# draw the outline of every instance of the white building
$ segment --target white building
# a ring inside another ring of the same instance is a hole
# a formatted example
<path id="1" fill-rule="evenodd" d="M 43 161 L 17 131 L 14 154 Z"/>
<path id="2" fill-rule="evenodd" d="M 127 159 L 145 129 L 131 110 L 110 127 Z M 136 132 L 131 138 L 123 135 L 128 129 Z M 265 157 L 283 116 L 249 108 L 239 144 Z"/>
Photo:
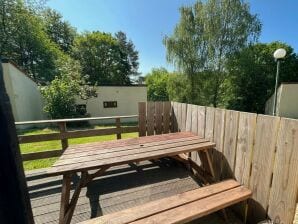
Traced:
<path id="1" fill-rule="evenodd" d="M 37 84 L 23 71 L 17 67 L 14 63 L 6 59 L 5 58 L 2 62 L 5 86 L 11 103 L 15 121 L 23 121 L 42 120 L 47 118 L 43 111 L 43 100 Z M 115 116 L 134 115 L 138 115 L 138 102 L 142 102 L 147 101 L 147 89 L 145 85 L 132 85 L 128 86 L 101 86 L 97 87 L 97 98 L 92 98 L 86 101 L 78 99 L 76 103 L 82 107 L 86 107 L 87 113 L 91 115 L 91 117 L 104 117 Z M 137 121 L 137 118 L 132 119 L 123 119 L 124 122 Z M 105 123 L 112 122 L 105 119 Z"/>
<path id="2" fill-rule="evenodd" d="M 298 83 L 281 83 L 281 84 L 278 89 L 277 96 L 276 111 L 276 115 L 279 116 L 298 119 Z M 273 105 L 274 95 L 272 95 L 268 100 L 266 103 L 265 114 L 272 114 L 273 110 Z"/>

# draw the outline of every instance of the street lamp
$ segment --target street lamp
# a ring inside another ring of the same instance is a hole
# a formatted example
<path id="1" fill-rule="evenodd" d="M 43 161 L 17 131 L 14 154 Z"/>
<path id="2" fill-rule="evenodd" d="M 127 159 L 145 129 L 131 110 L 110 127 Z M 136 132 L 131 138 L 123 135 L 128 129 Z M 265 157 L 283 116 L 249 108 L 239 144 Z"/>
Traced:
<path id="1" fill-rule="evenodd" d="M 277 89 L 279 76 L 280 64 L 281 59 L 283 59 L 286 55 L 286 50 L 282 48 L 280 48 L 276 50 L 273 55 L 277 63 L 276 79 L 275 84 L 274 100 L 273 107 L 273 116 L 277 115 L 276 114 L 276 110 L 277 96 Z"/>

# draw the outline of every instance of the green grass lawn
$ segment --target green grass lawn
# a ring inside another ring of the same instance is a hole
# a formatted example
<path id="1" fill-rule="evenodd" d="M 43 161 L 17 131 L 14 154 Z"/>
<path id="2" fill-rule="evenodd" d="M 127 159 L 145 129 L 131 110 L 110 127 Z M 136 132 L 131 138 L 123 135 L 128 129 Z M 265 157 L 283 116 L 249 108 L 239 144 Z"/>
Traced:
<path id="1" fill-rule="evenodd" d="M 48 141 L 32 143 L 26 143 L 20 145 L 21 153 L 39 152 L 48 150 L 61 149 L 61 144 L 60 140 L 54 140 L 52 141 Z M 100 142 L 112 140 L 116 140 L 116 135 L 97 136 L 80 138 L 69 139 L 69 145 L 81 144 L 85 143 L 96 142 Z M 23 164 L 25 170 L 29 170 L 41 168 L 45 168 L 51 166 L 58 158 L 50 158 L 48 159 L 42 159 L 38 160 L 26 161 Z M 47 128 L 43 129 L 38 129 L 22 130 L 17 134 L 28 135 L 42 134 L 58 132 L 57 129 L 51 128 Z M 136 133 L 128 133 L 122 134 L 122 139 L 129 138 L 137 137 L 139 133 L 135 132 Z M 113 127 L 115 126 L 95 126 L 91 128 L 104 128 Z"/>

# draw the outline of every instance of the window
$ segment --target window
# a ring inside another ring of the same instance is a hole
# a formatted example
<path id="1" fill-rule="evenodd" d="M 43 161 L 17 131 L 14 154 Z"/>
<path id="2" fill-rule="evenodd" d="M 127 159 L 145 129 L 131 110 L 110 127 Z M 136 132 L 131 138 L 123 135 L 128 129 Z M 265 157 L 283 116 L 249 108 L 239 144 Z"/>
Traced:
<path id="1" fill-rule="evenodd" d="M 116 108 L 117 106 L 117 101 L 104 101 L 103 103 L 103 107 L 106 108 Z"/>
<path id="2" fill-rule="evenodd" d="M 86 104 L 79 104 L 75 106 L 76 108 L 76 112 L 80 114 L 81 115 L 85 115 L 87 113 Z"/>

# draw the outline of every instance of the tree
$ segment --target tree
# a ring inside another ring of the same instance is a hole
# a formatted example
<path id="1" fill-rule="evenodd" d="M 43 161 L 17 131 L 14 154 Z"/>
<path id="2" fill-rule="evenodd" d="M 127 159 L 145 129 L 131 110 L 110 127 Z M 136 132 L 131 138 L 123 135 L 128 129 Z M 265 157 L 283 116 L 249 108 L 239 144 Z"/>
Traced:
<path id="1" fill-rule="evenodd" d="M 280 82 L 298 82 L 298 56 L 293 52 L 293 48 L 286 44 L 278 42 L 272 42 L 274 43 L 264 44 L 260 43 L 248 47 L 230 57 L 227 64 L 228 76 L 226 83 L 226 91 L 222 94 L 224 98 L 223 101 L 225 105 L 229 108 L 237 110 L 242 110 L 251 112 L 264 113 L 265 108 L 265 104 L 268 99 L 274 92 L 276 69 L 276 62 L 274 61 L 273 54 L 275 50 L 282 47 L 288 52 L 281 64 Z"/>
<path id="2" fill-rule="evenodd" d="M 184 6 L 180 8 L 180 21 L 176 26 L 172 35 L 164 37 L 164 42 L 167 52 L 167 60 L 175 65 L 181 71 L 188 76 L 191 86 L 191 102 L 197 97 L 195 91 L 195 81 L 200 72 L 207 70 L 214 76 L 210 87 L 213 91 L 212 105 L 217 106 L 220 88 L 225 78 L 225 64 L 227 57 L 234 52 L 238 51 L 256 40 L 260 33 L 261 25 L 256 15 L 249 14 L 249 4 L 239 0 L 209 0 L 206 2 L 198 1 L 192 6 Z"/>
<path id="3" fill-rule="evenodd" d="M 62 54 L 54 43 L 50 40 L 45 31 L 43 22 L 39 16 L 39 8 L 35 8 L 35 5 L 26 4 L 21 1 L 16 0 L 12 1 L 6 0 L 1 0 L 0 23 L 0 50 L 1 54 L 12 59 L 26 71 L 37 82 L 43 82 L 52 80 L 57 72 L 56 67 L 56 61 Z"/>
<path id="4" fill-rule="evenodd" d="M 70 25 L 68 21 L 63 21 L 62 16 L 61 14 L 54 10 L 49 8 L 43 10 L 42 15 L 45 26 L 46 32 L 48 36 L 60 49 L 66 53 L 70 53 L 71 48 L 73 44 L 74 39 L 76 35 L 76 31 L 75 28 Z"/>
<path id="5" fill-rule="evenodd" d="M 127 53 L 129 44 L 131 50 L 134 47 L 126 42 L 126 38 L 124 39 L 118 35 L 121 41 L 114 37 L 109 33 L 104 33 L 97 31 L 95 32 L 87 32 L 75 38 L 73 52 L 73 57 L 78 60 L 79 60 L 82 66 L 83 75 L 84 74 L 89 76 L 89 80 L 92 84 L 111 85 L 127 85 L 131 84 L 130 75 L 135 74 L 136 71 L 137 61 L 136 55 L 133 56 Z M 136 54 L 135 50 L 133 53 Z"/>
<path id="6" fill-rule="evenodd" d="M 68 57 L 67 57 L 60 61 L 60 75 L 54 78 L 49 85 L 40 88 L 42 95 L 45 101 L 44 111 L 49 114 L 50 117 L 55 119 L 58 118 L 70 118 L 75 117 L 79 115 L 76 110 L 76 99 L 79 97 L 86 100 L 96 95 L 96 90 L 91 86 L 87 85 L 86 79 L 81 77 L 81 69 L 79 63 L 75 61 Z"/>
<path id="7" fill-rule="evenodd" d="M 190 86 L 191 86 L 189 79 L 184 75 L 178 73 L 174 73 L 169 76 L 167 86 L 167 90 L 169 97 L 170 100 L 184 103 L 191 102 L 191 90 Z"/>
<path id="8" fill-rule="evenodd" d="M 169 75 L 168 71 L 164 68 L 154 68 L 150 73 L 146 75 L 147 93 L 148 97 L 147 97 L 149 101 L 167 101 L 169 100 L 169 96 L 167 90 L 167 85 L 169 77 Z"/>

